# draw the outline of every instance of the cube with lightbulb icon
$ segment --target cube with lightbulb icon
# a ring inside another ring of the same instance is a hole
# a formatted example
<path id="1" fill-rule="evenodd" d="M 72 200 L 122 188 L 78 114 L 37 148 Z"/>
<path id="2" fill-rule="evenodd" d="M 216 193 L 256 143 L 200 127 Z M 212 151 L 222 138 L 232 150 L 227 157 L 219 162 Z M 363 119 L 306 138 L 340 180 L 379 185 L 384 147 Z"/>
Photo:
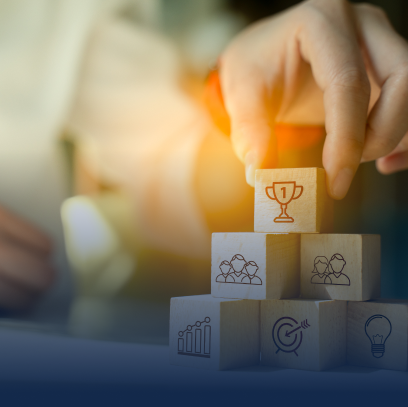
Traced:
<path id="1" fill-rule="evenodd" d="M 170 334 L 169 338 L 170 356 L 170 363 L 175 365 L 216 370 L 231 369 L 259 364 L 260 354 L 259 326 L 260 322 L 260 306 L 259 301 L 215 298 L 210 295 L 199 295 L 193 296 L 172 298 L 170 312 Z"/>
<path id="2" fill-rule="evenodd" d="M 211 294 L 215 297 L 228 298 L 255 299 L 259 300 L 266 299 L 292 298 L 299 296 L 300 234 L 244 233 L 213 233 L 212 238 Z"/>
<path id="3" fill-rule="evenodd" d="M 399 370 L 404 371 L 408 369 L 408 301 L 388 299 L 380 299 L 364 302 L 348 302 L 347 343 L 347 360 L 348 364 L 352 365 L 394 370 Z"/>

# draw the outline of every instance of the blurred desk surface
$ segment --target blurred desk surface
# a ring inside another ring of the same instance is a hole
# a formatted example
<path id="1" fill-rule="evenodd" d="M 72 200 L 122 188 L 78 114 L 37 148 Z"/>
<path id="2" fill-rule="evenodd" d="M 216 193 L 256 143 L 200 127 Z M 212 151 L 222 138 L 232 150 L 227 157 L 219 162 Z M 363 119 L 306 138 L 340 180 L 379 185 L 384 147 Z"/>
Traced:
<path id="1" fill-rule="evenodd" d="M 0 324 L 0 392 L 2 401 L 11 398 L 17 406 L 29 401 L 31 405 L 52 405 L 57 406 L 74 405 L 174 405 L 190 404 L 194 406 L 239 405 L 251 406 L 255 402 L 267 402 L 269 406 L 273 400 L 286 406 L 299 404 L 316 406 L 365 405 L 369 402 L 373 405 L 387 405 L 392 401 L 400 400 L 405 406 L 408 393 L 408 373 L 346 366 L 325 372 L 313 372 L 257 366 L 235 370 L 216 372 L 169 365 L 169 346 L 104 341 L 71 337 L 22 327 L 17 328 L 8 320 Z"/>

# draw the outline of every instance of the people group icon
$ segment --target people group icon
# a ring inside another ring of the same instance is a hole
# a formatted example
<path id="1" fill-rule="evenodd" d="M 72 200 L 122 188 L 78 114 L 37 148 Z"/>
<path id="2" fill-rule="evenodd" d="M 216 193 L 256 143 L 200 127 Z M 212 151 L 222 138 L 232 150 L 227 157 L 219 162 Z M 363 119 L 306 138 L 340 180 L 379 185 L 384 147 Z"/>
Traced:
<path id="1" fill-rule="evenodd" d="M 314 274 L 311 279 L 312 284 L 340 285 L 350 285 L 350 281 L 349 277 L 345 274 L 343 272 L 346 262 L 341 254 L 337 253 L 331 257 L 330 261 L 324 256 L 317 256 L 314 261 L 314 268 L 312 272 Z"/>
<path id="2" fill-rule="evenodd" d="M 240 254 L 235 254 L 230 261 L 225 260 L 221 262 L 220 267 L 221 273 L 216 278 L 216 282 L 223 283 L 234 283 L 243 284 L 262 285 L 262 281 L 256 274 L 258 267 L 255 261 L 246 261 L 244 257 Z"/>

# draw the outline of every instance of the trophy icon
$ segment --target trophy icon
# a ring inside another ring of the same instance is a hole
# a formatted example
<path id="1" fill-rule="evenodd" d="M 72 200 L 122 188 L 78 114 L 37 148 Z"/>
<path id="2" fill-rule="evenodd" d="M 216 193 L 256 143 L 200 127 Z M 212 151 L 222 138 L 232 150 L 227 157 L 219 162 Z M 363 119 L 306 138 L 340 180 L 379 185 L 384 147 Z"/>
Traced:
<path id="1" fill-rule="evenodd" d="M 288 182 L 273 182 L 273 187 L 266 187 L 265 190 L 266 194 L 270 199 L 275 200 L 280 204 L 282 212 L 279 216 L 274 219 L 274 222 L 279 223 L 291 223 L 295 220 L 287 214 L 286 210 L 289 203 L 294 199 L 298 199 L 302 195 L 303 191 L 303 186 L 297 186 L 295 181 L 290 181 Z M 296 193 L 297 190 L 299 190 L 297 194 Z"/>

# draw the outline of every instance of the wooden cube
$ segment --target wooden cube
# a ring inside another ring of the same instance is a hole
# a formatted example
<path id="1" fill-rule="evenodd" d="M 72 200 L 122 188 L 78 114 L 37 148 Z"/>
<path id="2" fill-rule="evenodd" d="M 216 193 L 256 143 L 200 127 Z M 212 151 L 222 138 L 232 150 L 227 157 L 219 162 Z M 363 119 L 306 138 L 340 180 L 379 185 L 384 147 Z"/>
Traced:
<path id="1" fill-rule="evenodd" d="M 269 300 L 261 302 L 261 364 L 278 367 L 320 371 L 344 365 L 346 361 L 346 321 L 347 303 L 342 301 L 319 301 L 300 299 L 292 299 L 290 300 Z"/>
<path id="2" fill-rule="evenodd" d="M 210 295 L 201 295 L 197 296 L 171 298 L 170 323 L 170 363 L 175 365 L 220 370 L 249 366 L 259 364 L 260 352 L 259 330 L 260 326 L 260 306 L 259 301 L 247 300 L 236 300 L 215 298 Z"/>
<path id="3" fill-rule="evenodd" d="M 327 193 L 325 171 L 320 168 L 297 168 L 295 169 L 268 169 L 256 171 L 255 194 L 255 217 L 254 228 L 255 232 L 312 233 L 328 233 L 332 231 L 333 223 L 333 202 Z"/>
<path id="4" fill-rule="evenodd" d="M 382 299 L 365 302 L 348 302 L 348 309 L 347 338 L 347 360 L 348 364 L 353 365 L 370 367 L 382 369 L 401 370 L 408 370 L 408 301 L 398 300 L 390 300 Z"/>
<path id="5" fill-rule="evenodd" d="M 380 235 L 334 234 L 303 234 L 301 238 L 301 297 L 306 298 L 363 301 L 379 297 L 381 277 L 380 272 L 380 254 L 381 248 Z"/>
<path id="6" fill-rule="evenodd" d="M 300 288 L 300 235 L 296 234 L 237 233 L 213 233 L 212 238 L 212 255 L 211 292 L 214 297 L 250 299 L 273 299 L 298 297 Z"/>

